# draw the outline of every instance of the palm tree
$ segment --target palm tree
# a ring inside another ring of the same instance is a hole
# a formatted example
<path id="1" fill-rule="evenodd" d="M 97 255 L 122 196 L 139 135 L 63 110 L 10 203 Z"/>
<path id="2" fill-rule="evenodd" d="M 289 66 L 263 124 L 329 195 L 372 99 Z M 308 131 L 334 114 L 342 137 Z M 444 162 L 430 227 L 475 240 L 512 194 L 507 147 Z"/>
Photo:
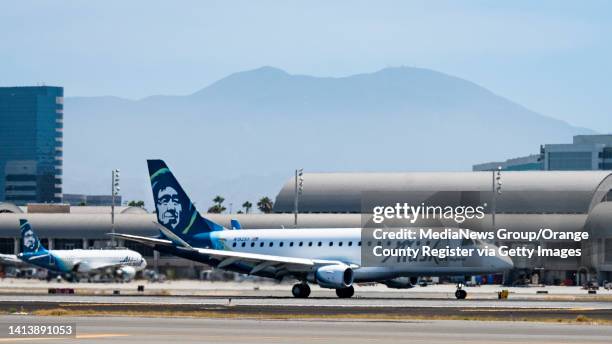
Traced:
<path id="1" fill-rule="evenodd" d="M 273 206 L 273 202 L 268 196 L 261 198 L 257 204 L 258 209 L 262 212 L 268 214 L 272 212 Z"/>
<path id="2" fill-rule="evenodd" d="M 208 213 L 221 213 L 227 209 L 221 204 L 223 203 L 225 199 L 222 196 L 218 195 L 213 199 L 213 201 L 215 204 L 211 207 L 208 209 Z"/>
<path id="3" fill-rule="evenodd" d="M 213 202 L 219 205 L 221 205 L 224 201 L 225 200 L 223 196 L 217 195 L 213 200 Z"/>
<path id="4" fill-rule="evenodd" d="M 252 207 L 252 203 L 248 201 L 247 201 L 243 203 L 242 206 L 245 210 L 245 212 L 247 215 Z"/>
<path id="5" fill-rule="evenodd" d="M 137 207 L 145 208 L 144 207 L 144 201 L 140 200 L 137 201 L 133 200 L 128 203 L 128 206 Z"/>

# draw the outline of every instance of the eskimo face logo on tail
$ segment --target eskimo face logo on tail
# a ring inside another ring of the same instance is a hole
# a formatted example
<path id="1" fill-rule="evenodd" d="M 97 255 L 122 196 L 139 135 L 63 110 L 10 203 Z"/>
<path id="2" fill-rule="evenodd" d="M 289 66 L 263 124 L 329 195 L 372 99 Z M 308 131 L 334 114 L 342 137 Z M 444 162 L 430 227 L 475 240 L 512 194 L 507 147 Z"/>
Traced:
<path id="1" fill-rule="evenodd" d="M 162 160 L 147 160 L 155 206 L 157 214 L 157 222 L 170 231 L 181 239 L 192 239 L 192 237 L 202 232 L 209 232 L 223 229 L 223 227 L 201 217 L 196 208 L 167 166 Z M 164 235 L 168 234 L 162 229 Z"/>
<path id="2" fill-rule="evenodd" d="M 37 244 L 36 246 L 37 241 L 32 230 L 28 228 L 24 233 L 23 238 L 23 244 L 25 248 L 32 251 L 36 251 L 37 247 Z"/>
<path id="3" fill-rule="evenodd" d="M 183 212 L 183 208 L 180 201 L 178 192 L 172 186 L 165 186 L 158 189 L 156 193 L 157 202 L 156 203 L 156 208 L 159 222 L 164 225 L 176 229 L 181 220 L 181 216 Z"/>
<path id="4" fill-rule="evenodd" d="M 20 220 L 20 225 L 22 245 L 22 250 L 25 252 L 38 252 L 41 247 L 38 239 L 32 228 L 29 223 L 25 220 Z"/>

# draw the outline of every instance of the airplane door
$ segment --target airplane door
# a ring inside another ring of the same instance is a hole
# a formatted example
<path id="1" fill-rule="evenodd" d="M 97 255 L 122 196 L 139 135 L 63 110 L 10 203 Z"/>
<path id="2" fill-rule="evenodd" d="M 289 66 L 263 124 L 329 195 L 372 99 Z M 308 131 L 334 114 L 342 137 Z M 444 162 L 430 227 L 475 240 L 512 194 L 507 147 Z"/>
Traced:
<path id="1" fill-rule="evenodd" d="M 51 254 L 49 254 L 49 265 L 51 266 L 55 266 L 55 257 Z"/>

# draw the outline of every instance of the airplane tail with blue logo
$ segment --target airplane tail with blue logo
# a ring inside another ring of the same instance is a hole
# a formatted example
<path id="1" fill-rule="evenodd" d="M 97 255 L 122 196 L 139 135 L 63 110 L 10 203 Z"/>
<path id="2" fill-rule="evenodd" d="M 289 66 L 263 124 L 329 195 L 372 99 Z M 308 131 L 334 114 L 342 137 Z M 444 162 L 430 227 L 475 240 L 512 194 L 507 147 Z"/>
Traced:
<path id="1" fill-rule="evenodd" d="M 175 242 L 184 244 L 186 241 L 188 244 L 195 235 L 202 233 L 224 230 L 224 227 L 201 216 L 177 180 L 167 166 L 163 160 L 147 160 L 153 195 L 154 202 L 156 210 L 158 223 L 164 227 L 159 229 L 164 235 Z"/>
<path id="2" fill-rule="evenodd" d="M 235 230 L 239 230 L 242 229 L 240 222 L 236 219 L 231 219 L 231 229 Z"/>
<path id="3" fill-rule="evenodd" d="M 44 247 L 40 241 L 38 237 L 33 230 L 32 227 L 26 219 L 20 219 L 21 243 L 21 253 L 28 255 L 38 255 L 47 254 L 48 252 Z"/>

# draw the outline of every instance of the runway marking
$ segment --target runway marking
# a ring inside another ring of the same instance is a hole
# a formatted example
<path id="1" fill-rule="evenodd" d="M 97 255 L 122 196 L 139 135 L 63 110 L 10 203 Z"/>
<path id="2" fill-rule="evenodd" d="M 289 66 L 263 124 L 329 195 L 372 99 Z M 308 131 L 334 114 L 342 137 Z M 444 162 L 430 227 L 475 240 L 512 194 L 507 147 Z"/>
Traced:
<path id="1" fill-rule="evenodd" d="M 93 339 L 98 338 L 117 337 L 125 337 L 130 335 L 128 334 L 83 334 L 81 335 L 77 335 L 76 338 L 79 339 Z"/>
<path id="2" fill-rule="evenodd" d="M 36 341 L 40 340 L 44 341 L 53 340 L 79 339 L 97 339 L 102 338 L 121 337 L 125 337 L 130 335 L 128 334 L 97 334 L 86 334 L 78 335 L 75 337 L 28 337 L 6 338 L 0 338 L 0 342 L 4 342 L 27 341 Z"/>
<path id="3" fill-rule="evenodd" d="M 303 336 L 301 335 L 298 337 L 292 335 L 280 336 L 258 336 L 250 334 L 243 335 L 207 335 L 201 336 L 202 340 L 219 340 L 217 341 L 226 340 L 238 340 L 251 339 L 255 338 L 259 340 L 275 341 L 279 340 L 298 339 L 307 339 L 313 341 L 332 342 L 334 338 L 333 336 L 325 337 L 317 337 Z M 380 338 L 376 337 L 368 338 L 361 336 L 358 341 L 380 342 Z M 350 338 L 350 335 L 347 335 L 347 338 Z"/>
<path id="4" fill-rule="evenodd" d="M 593 308 L 492 308 L 494 309 L 486 308 L 474 308 L 472 309 L 461 309 L 458 311 L 465 312 L 506 312 L 510 311 L 515 312 L 532 312 L 537 311 L 541 312 L 550 311 L 548 312 L 557 311 L 594 311 L 599 309 Z"/>

